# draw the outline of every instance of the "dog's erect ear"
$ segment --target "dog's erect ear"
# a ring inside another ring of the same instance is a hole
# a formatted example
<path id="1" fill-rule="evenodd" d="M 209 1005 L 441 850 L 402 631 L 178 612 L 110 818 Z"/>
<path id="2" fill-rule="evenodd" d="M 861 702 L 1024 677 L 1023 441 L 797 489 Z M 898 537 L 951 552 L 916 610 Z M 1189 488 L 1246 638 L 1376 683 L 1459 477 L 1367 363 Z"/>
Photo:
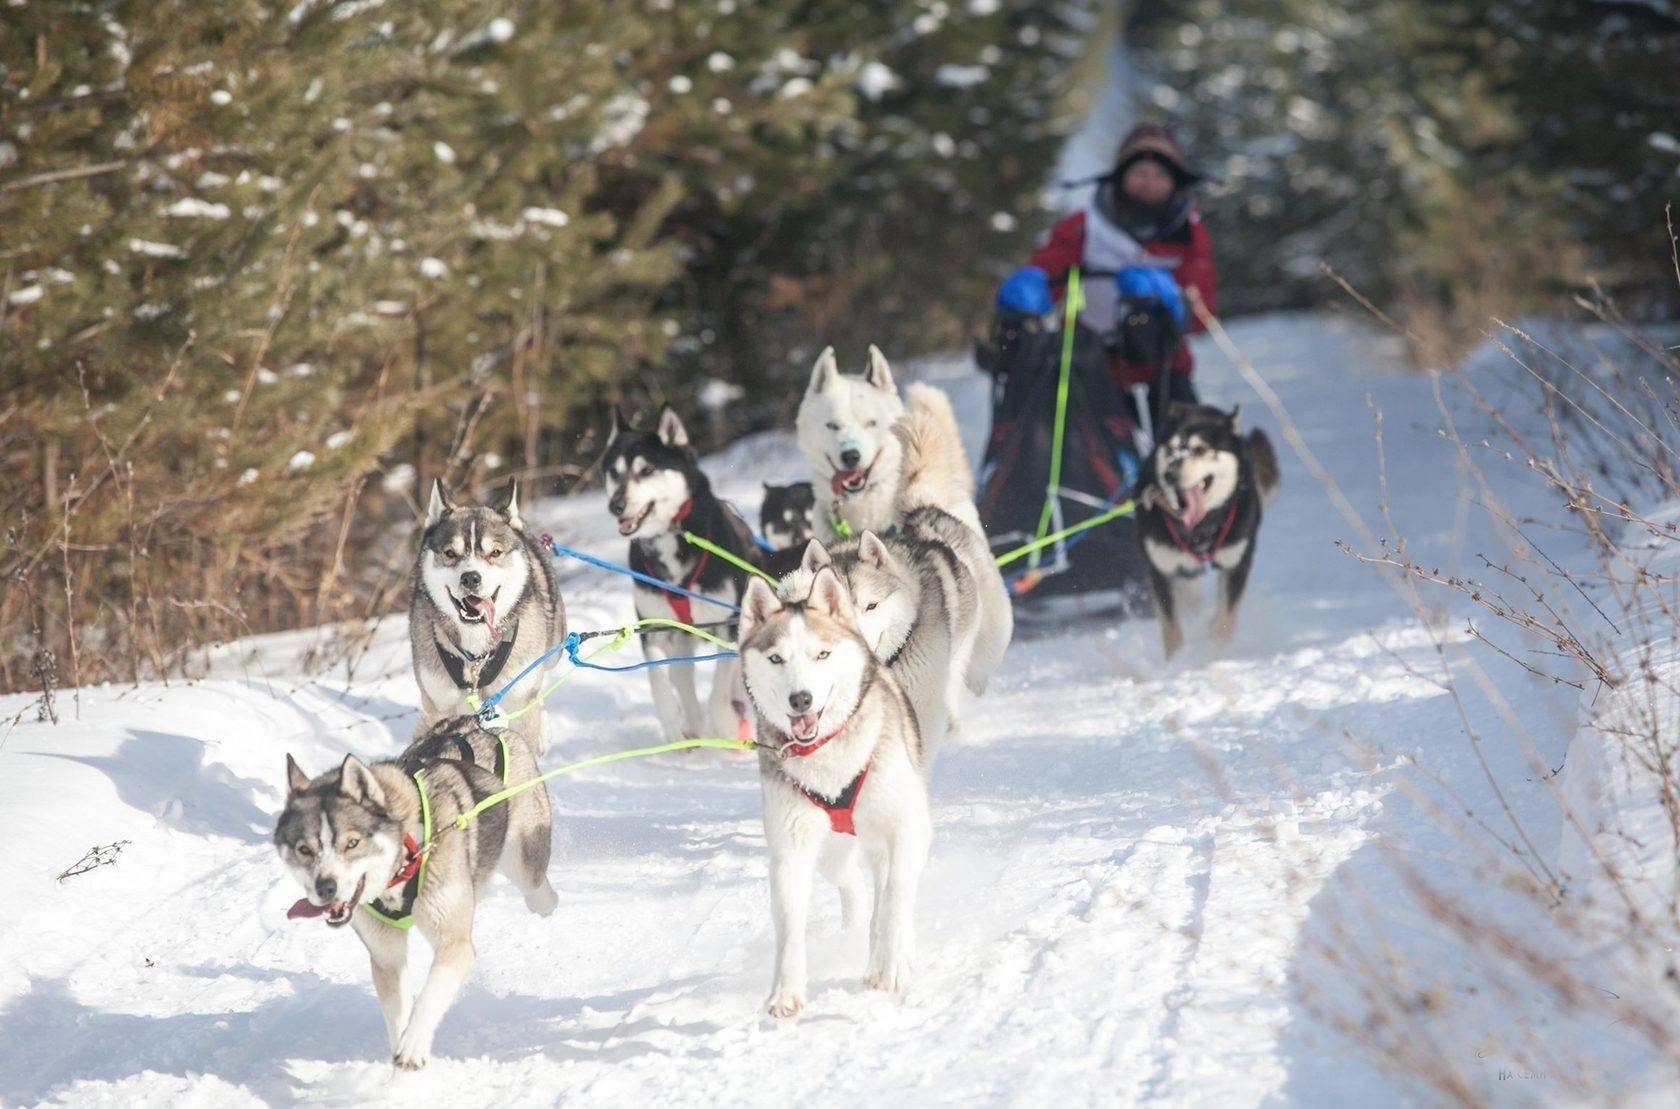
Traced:
<path id="1" fill-rule="evenodd" d="M 369 768 L 354 755 L 347 755 L 341 767 L 340 793 L 353 800 L 366 802 L 382 808 L 386 805 L 383 790 Z"/>
<path id="2" fill-rule="evenodd" d="M 812 539 L 808 544 L 802 557 L 801 568 L 813 574 L 821 568 L 833 565 L 832 557 L 820 540 Z"/>
<path id="3" fill-rule="evenodd" d="M 524 526 L 518 503 L 518 479 L 511 479 L 505 488 L 492 499 L 490 507 L 504 516 L 512 527 L 521 530 Z"/>
<path id="4" fill-rule="evenodd" d="M 849 594 L 832 565 L 820 568 L 813 579 L 807 607 L 849 626 L 855 622 L 852 602 Z"/>
<path id="5" fill-rule="evenodd" d="M 780 611 L 782 606 L 769 584 L 762 578 L 753 575 L 749 581 L 746 592 L 743 597 L 738 632 L 740 641 L 744 642 L 754 628 Z"/>
<path id="6" fill-rule="evenodd" d="M 301 792 L 309 786 L 311 779 L 300 767 L 292 756 L 288 753 L 286 761 L 287 784 L 289 795 Z"/>
<path id="7" fill-rule="evenodd" d="M 435 478 L 428 506 L 425 526 L 429 527 L 438 522 L 444 514 L 454 508 L 444 491 L 441 478 Z"/>
<path id="8" fill-rule="evenodd" d="M 830 385 L 838 374 L 838 367 L 833 347 L 829 346 L 825 348 L 816 360 L 808 387 L 807 393 L 821 393 Z"/>
<path id="9" fill-rule="evenodd" d="M 657 426 L 659 439 L 668 446 L 682 448 L 689 444 L 688 434 L 679 416 L 669 405 L 664 405 L 660 412 Z"/>
<path id="10" fill-rule="evenodd" d="M 861 561 L 879 568 L 883 568 L 887 565 L 889 558 L 889 553 L 884 543 L 873 531 L 865 530 L 860 536 L 859 556 Z"/>
<path id="11" fill-rule="evenodd" d="M 631 429 L 630 423 L 626 420 L 620 407 L 616 403 L 611 409 L 611 425 L 605 447 L 606 450 L 610 450 L 616 440 Z"/>
<path id="12" fill-rule="evenodd" d="M 896 395 L 897 391 L 891 370 L 886 358 L 877 346 L 872 344 L 869 349 L 870 364 L 865 376 L 869 383 L 879 389 Z"/>
<path id="13" fill-rule="evenodd" d="M 1229 424 L 1232 431 L 1236 432 L 1239 426 L 1240 404 L 1235 404 L 1230 411 L 1228 418 Z"/>

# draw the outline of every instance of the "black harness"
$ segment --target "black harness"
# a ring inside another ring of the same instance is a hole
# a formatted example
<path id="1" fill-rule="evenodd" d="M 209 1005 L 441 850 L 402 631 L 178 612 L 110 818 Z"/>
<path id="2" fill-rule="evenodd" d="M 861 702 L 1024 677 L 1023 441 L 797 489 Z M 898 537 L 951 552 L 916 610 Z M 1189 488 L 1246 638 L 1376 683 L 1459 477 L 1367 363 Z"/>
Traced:
<path id="1" fill-rule="evenodd" d="M 458 648 L 448 648 L 442 642 L 434 640 L 442 663 L 452 682 L 462 690 L 481 691 L 495 681 L 507 663 L 517 638 L 517 623 L 493 650 L 485 656 L 474 656 Z M 466 669 L 468 663 L 477 663 L 476 683 L 468 679 Z"/>

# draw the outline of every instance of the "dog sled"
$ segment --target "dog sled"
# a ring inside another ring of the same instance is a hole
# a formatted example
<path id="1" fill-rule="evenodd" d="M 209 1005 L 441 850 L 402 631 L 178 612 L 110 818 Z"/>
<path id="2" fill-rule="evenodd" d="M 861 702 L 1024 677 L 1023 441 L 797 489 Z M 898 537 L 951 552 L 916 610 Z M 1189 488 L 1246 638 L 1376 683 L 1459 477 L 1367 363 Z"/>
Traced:
<path id="1" fill-rule="evenodd" d="M 1001 312 L 990 343 L 979 345 L 976 361 L 993 377 L 993 420 L 980 475 L 979 511 L 989 543 L 997 556 L 1107 514 L 1126 503 L 1137 481 L 1143 452 L 1134 402 L 1122 395 L 1111 374 L 1106 337 L 1068 320 L 1060 332 L 1042 327 L 1043 316 Z M 1048 544 L 1010 563 L 1005 577 L 1016 600 L 1118 590 L 1127 609 L 1147 606 L 1145 565 L 1134 520 L 1124 513 Z"/>

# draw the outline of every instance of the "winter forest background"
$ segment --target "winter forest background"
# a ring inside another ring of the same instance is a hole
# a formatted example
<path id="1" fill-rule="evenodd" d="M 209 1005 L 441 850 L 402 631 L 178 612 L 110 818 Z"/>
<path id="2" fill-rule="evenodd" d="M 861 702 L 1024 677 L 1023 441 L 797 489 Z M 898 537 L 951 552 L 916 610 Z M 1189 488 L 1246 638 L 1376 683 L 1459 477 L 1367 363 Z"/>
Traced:
<path id="1" fill-rule="evenodd" d="M 786 423 L 815 350 L 877 342 L 895 357 L 960 347 L 984 326 L 992 288 L 1071 199 L 1056 183 L 1062 141 L 1118 53 L 1135 117 L 1175 123 L 1195 158 L 1223 179 L 1203 196 L 1223 275 L 1223 313 L 1352 304 L 1338 278 L 1407 326 L 1419 360 L 1451 358 L 1495 316 L 1598 310 L 1637 319 L 1672 318 L 1675 269 L 1663 211 L 1680 193 L 1680 10 L 1666 0 L 1406 0 L 1374 5 L 1305 0 L 754 2 L 602 2 L 15 0 L 0 15 L 0 458 L 4 462 L 0 690 L 173 673 L 196 648 L 228 636 L 370 616 L 398 606 L 417 491 L 433 476 L 482 492 L 514 478 L 551 493 L 585 478 L 610 406 L 673 402 L 713 446 L 749 429 Z"/>

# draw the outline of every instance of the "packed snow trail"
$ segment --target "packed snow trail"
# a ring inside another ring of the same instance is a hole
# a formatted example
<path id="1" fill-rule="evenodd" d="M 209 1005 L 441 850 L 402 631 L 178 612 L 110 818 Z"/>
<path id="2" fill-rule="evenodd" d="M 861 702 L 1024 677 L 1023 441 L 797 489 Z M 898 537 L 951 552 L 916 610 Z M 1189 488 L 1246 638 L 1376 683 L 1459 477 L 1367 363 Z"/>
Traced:
<path id="1" fill-rule="evenodd" d="M 1295 461 L 1285 455 L 1282 492 L 1268 508 L 1236 643 L 1219 653 L 1204 644 L 1212 603 L 1188 618 L 1185 656 L 1163 665 L 1155 623 L 1091 617 L 1025 627 L 988 695 L 968 708 L 965 741 L 942 752 L 932 780 L 935 841 L 917 912 L 919 973 L 901 1001 L 862 988 L 863 935 L 839 935 L 836 897 L 818 887 L 809 1005 L 794 1022 L 764 1016 L 773 943 L 756 775 L 751 757 L 706 752 L 621 763 L 554 782 L 556 915 L 541 920 L 498 878 L 478 912 L 476 966 L 422 1073 L 393 1076 L 363 948 L 352 934 L 282 916 L 296 895 L 267 842 L 284 793 L 284 753 L 319 773 L 351 751 L 380 758 L 400 751 L 416 719 L 404 620 L 385 620 L 357 666 L 310 677 L 297 660 L 316 634 L 266 637 L 225 648 L 208 678 L 60 693 L 60 726 L 34 723 L 30 697 L 0 698 L 2 718 L 23 717 L 0 738 L 0 881 L 0 1102 L 101 1104 L 346 1102 L 417 1096 L 454 1105 L 1008 1103 L 1241 1105 L 1399 1099 L 1400 1090 L 1320 1030 L 1298 996 L 1339 989 L 1335 981 L 1302 981 L 1301 935 L 1321 891 L 1377 831 L 1446 855 L 1453 847 L 1385 805 L 1397 770 L 1356 764 L 1338 737 L 1425 754 L 1469 798 L 1481 796 L 1453 707 L 1433 680 L 1431 637 L 1372 570 L 1334 548 L 1345 529 Z M 1429 380 L 1399 367 L 1393 344 L 1321 315 L 1238 321 L 1229 330 L 1278 392 L 1354 504 L 1374 515 L 1380 492 L 1368 402 L 1384 410 L 1391 512 L 1424 557 L 1464 558 L 1451 453 L 1439 440 Z M 556 743 L 545 766 L 658 740 L 644 676 L 583 673 L 548 705 Z M 723 493 L 752 509 L 761 479 L 803 477 L 786 435 L 749 439 L 707 462 Z M 598 490 L 531 510 L 532 524 L 615 560 L 623 554 Z M 608 574 L 561 565 L 572 627 L 613 627 L 630 614 L 629 588 Z M 1278 434 L 1223 357 L 1199 343 L 1202 394 Z M 985 382 L 957 364 L 929 367 L 977 442 L 985 426 Z M 89 846 L 128 840 L 115 864 L 55 881 Z"/>

